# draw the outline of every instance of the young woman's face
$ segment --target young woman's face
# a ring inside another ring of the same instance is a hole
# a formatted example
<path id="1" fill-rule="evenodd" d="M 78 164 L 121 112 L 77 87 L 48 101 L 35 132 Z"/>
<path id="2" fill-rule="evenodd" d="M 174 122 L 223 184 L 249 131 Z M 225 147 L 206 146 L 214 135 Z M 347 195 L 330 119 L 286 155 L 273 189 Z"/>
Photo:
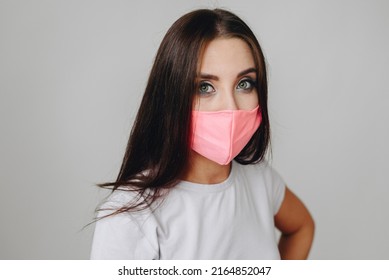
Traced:
<path id="1" fill-rule="evenodd" d="M 254 61 L 252 53 L 248 45 L 243 40 L 235 38 L 219 38 L 210 42 L 206 47 L 201 58 L 200 69 L 197 79 L 197 92 L 194 104 L 194 109 L 201 111 L 238 110 L 253 110 L 258 104 L 258 96 L 255 83 L 257 70 Z"/>

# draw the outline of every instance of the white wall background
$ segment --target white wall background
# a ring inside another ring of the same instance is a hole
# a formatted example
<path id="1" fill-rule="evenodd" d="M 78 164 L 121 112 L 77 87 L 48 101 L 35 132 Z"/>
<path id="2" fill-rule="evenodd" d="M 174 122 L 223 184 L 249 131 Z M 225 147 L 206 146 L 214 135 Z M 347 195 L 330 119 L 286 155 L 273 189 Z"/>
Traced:
<path id="1" fill-rule="evenodd" d="M 241 16 L 252 28 L 260 40 L 269 64 L 269 102 L 273 135 L 273 164 L 292 188 L 308 206 L 316 221 L 317 231 L 310 259 L 389 259 L 389 190 L 388 185 L 389 131 L 388 127 L 389 113 L 389 1 L 226 1 L 117 1 L 50 1 L 6 1 L 0 1 L 0 259 L 84 259 L 89 257 L 93 226 L 82 229 L 93 218 L 93 210 L 103 193 L 94 187 L 95 183 L 114 179 L 119 168 L 133 119 L 137 109 L 156 50 L 168 27 L 181 15 L 196 8 L 224 7 Z"/>

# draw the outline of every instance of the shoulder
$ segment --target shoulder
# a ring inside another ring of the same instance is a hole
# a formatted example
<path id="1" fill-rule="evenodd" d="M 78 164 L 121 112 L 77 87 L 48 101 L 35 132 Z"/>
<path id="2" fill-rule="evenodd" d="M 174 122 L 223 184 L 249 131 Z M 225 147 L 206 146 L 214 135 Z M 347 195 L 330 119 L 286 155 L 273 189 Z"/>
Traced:
<path id="1" fill-rule="evenodd" d="M 136 193 L 134 191 L 128 190 L 116 190 L 112 192 L 105 198 L 100 206 L 122 206 L 132 200 L 136 197 Z"/>
<path id="2" fill-rule="evenodd" d="M 152 211 L 145 201 L 144 197 L 138 192 L 134 190 L 126 189 L 119 189 L 114 191 L 105 198 L 102 202 L 97 208 L 97 218 L 100 219 L 100 218 L 105 219 L 104 217 L 110 218 L 111 217 L 115 217 L 118 219 L 132 220 L 134 222 L 143 224 L 145 220 L 149 218 L 152 213 Z M 134 207 L 139 204 L 142 203 L 146 206 L 138 207 Z"/>
<path id="3" fill-rule="evenodd" d="M 235 162 L 234 163 L 238 174 L 242 174 L 242 173 L 249 177 L 251 179 L 256 181 L 263 180 L 266 185 L 272 185 L 275 183 L 281 183 L 279 182 L 284 180 L 282 178 L 279 174 L 271 165 L 268 161 L 264 160 L 260 162 L 255 164 L 241 165 Z"/>
<path id="4" fill-rule="evenodd" d="M 152 212 L 149 208 L 138 211 L 126 211 L 119 213 L 115 213 L 118 209 L 129 206 L 130 204 L 139 199 L 137 194 L 132 191 L 128 191 L 116 190 L 107 197 L 99 207 L 93 241 L 91 259 L 152 259 L 157 257 L 158 250 L 157 239 L 155 235 L 157 225 L 153 217 Z"/>
<path id="5" fill-rule="evenodd" d="M 238 177 L 241 177 L 241 180 L 247 181 L 249 185 L 253 190 L 254 192 L 258 193 L 260 189 L 264 190 L 269 201 L 271 205 L 274 215 L 278 211 L 281 205 L 284 198 L 286 185 L 283 179 L 280 175 L 271 165 L 268 161 L 264 160 L 258 163 L 246 165 L 241 165 L 235 162 Z"/>
<path id="6" fill-rule="evenodd" d="M 96 209 L 98 214 L 98 218 L 107 215 L 111 214 L 117 210 L 123 207 L 125 207 L 133 203 L 137 200 L 137 195 L 134 191 L 115 190 L 103 199 Z"/>

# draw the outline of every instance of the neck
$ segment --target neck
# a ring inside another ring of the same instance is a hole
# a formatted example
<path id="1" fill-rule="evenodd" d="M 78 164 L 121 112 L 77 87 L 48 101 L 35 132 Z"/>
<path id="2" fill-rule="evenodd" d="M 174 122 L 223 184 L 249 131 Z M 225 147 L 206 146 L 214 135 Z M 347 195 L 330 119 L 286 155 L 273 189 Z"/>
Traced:
<path id="1" fill-rule="evenodd" d="M 189 162 L 187 169 L 182 177 L 183 180 L 195 183 L 204 184 L 215 184 L 220 183 L 226 180 L 230 174 L 231 168 L 231 162 L 227 165 L 221 165 L 208 159 L 203 156 L 192 150 L 190 155 Z"/>

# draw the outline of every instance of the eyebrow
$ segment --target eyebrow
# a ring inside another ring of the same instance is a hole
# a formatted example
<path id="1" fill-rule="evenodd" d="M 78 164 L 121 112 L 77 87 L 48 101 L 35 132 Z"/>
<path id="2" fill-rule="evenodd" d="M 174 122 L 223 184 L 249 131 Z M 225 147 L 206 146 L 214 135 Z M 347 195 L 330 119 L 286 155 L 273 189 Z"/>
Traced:
<path id="1" fill-rule="evenodd" d="M 219 79 L 219 77 L 211 74 L 201 73 L 200 73 L 199 77 L 203 79 L 206 79 L 218 81 Z M 249 73 L 256 73 L 257 71 L 257 69 L 252 67 L 238 73 L 237 78 L 238 78 Z"/>

